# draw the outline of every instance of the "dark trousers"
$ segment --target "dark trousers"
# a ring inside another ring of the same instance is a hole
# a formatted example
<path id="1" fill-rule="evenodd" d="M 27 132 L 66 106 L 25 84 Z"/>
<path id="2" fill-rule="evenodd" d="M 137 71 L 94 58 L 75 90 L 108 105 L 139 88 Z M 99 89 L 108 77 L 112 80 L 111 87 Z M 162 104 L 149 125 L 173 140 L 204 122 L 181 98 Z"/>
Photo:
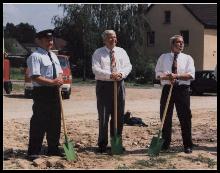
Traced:
<path id="1" fill-rule="evenodd" d="M 176 109 L 178 117 L 180 122 L 182 134 L 183 142 L 184 147 L 192 147 L 191 125 L 191 119 L 192 117 L 190 107 L 190 101 L 189 86 L 185 85 L 178 85 L 173 87 L 173 89 L 169 105 L 167 110 L 167 114 L 165 120 L 162 132 L 162 137 L 165 141 L 163 146 L 169 146 L 171 141 L 172 123 L 172 119 L 174 104 L 175 104 Z M 165 85 L 163 88 L 160 103 L 160 118 L 162 121 L 162 118 L 166 103 L 170 87 L 169 85 Z"/>
<path id="2" fill-rule="evenodd" d="M 108 142 L 108 127 L 109 117 L 111 114 L 110 127 L 110 136 L 113 137 L 114 135 L 114 82 L 110 81 L 97 81 L 96 88 L 97 105 L 99 120 L 99 129 L 98 146 L 107 146 Z M 117 123 L 117 134 L 121 136 L 123 127 L 123 119 L 125 103 L 125 89 L 124 82 L 123 80 L 117 82 L 118 90 L 118 95 L 117 104 L 118 102 L 117 111 L 117 116 L 118 114 Z"/>
<path id="3" fill-rule="evenodd" d="M 57 87 L 34 87 L 33 92 L 33 114 L 30 123 L 29 141 L 28 152 L 29 155 L 35 154 L 39 154 L 41 150 L 43 139 L 46 132 L 46 136 L 48 147 L 48 151 L 54 151 L 58 149 L 59 141 L 60 137 L 61 121 L 61 112 L 59 100 L 59 91 Z"/>

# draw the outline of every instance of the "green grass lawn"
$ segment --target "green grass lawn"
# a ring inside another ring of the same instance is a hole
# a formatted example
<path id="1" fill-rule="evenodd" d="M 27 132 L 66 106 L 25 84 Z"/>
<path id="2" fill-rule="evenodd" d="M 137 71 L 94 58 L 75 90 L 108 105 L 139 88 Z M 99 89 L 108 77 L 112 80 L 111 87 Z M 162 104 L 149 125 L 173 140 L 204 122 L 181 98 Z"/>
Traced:
<path id="1" fill-rule="evenodd" d="M 10 79 L 13 80 L 24 80 L 24 77 L 23 68 L 10 68 Z"/>

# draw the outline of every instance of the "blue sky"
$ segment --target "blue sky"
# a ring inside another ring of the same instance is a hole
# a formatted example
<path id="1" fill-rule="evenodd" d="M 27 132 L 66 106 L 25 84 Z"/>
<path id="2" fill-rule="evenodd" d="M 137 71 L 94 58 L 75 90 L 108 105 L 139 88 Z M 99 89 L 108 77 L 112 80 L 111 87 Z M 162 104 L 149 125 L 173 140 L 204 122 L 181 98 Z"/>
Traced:
<path id="1" fill-rule="evenodd" d="M 16 25 L 22 22 L 25 23 L 29 23 L 29 24 L 34 26 L 37 31 L 38 32 L 45 29 L 52 29 L 55 27 L 54 26 L 51 22 L 52 17 L 56 15 L 60 16 L 61 18 L 63 15 L 63 8 L 57 6 L 59 5 L 57 4 L 16 4 L 3 3 L 3 24 L 5 27 L 6 23 L 12 23 Z"/>

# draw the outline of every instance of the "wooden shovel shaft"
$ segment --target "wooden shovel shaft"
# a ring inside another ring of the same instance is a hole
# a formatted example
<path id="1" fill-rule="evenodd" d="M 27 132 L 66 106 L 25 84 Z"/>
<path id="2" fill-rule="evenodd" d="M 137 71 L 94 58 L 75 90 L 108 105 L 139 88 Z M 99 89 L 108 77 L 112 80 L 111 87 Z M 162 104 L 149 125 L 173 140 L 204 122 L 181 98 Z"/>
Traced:
<path id="1" fill-rule="evenodd" d="M 118 94 L 117 91 L 118 93 L 117 88 L 117 81 L 114 81 L 114 123 L 115 135 L 117 135 L 117 96 Z"/>
<path id="2" fill-rule="evenodd" d="M 62 100 L 61 89 L 59 86 L 59 95 L 60 103 L 61 113 L 61 117 L 63 124 L 64 131 L 65 137 L 67 133 L 66 132 L 66 127 L 64 117 L 63 107 Z"/>
<path id="3" fill-rule="evenodd" d="M 171 85 L 168 96 L 165 107 L 163 114 L 161 125 L 160 130 L 161 132 L 164 124 L 164 123 L 167 112 L 168 107 L 170 100 L 172 92 L 173 86 L 173 84 L 171 84 Z"/>

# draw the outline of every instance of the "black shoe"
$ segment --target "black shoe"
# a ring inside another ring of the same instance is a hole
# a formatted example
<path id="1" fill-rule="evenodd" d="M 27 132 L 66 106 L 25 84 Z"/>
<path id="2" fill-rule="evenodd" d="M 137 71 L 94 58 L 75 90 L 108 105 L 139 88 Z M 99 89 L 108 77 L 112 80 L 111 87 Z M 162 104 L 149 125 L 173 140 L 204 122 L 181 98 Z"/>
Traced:
<path id="1" fill-rule="evenodd" d="M 192 148 L 188 147 L 184 149 L 184 151 L 187 155 L 188 154 L 192 153 Z"/>
<path id="2" fill-rule="evenodd" d="M 64 157 L 64 154 L 58 149 L 59 150 L 54 150 L 50 151 L 50 149 L 47 153 L 48 156 L 57 156 Z"/>
<path id="3" fill-rule="evenodd" d="M 100 153 L 106 152 L 107 151 L 107 147 L 105 146 L 99 146 L 98 151 Z"/>
<path id="4" fill-rule="evenodd" d="M 32 154 L 34 155 L 27 155 L 27 159 L 31 161 L 35 160 L 36 159 L 40 158 L 41 157 L 37 154 Z"/>

